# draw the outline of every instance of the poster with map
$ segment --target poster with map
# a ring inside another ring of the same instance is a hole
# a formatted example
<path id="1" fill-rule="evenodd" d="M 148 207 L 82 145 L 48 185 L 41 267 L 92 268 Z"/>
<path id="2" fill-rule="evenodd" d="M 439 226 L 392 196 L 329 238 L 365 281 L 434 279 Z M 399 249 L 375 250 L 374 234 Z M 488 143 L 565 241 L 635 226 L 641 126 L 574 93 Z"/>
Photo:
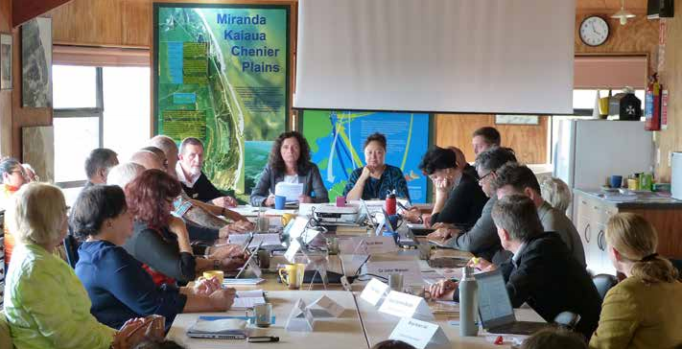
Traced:
<path id="1" fill-rule="evenodd" d="M 261 169 L 265 166 L 271 143 L 285 129 L 288 104 L 289 6 L 263 5 L 183 4 L 154 4 L 154 35 L 155 133 L 171 136 L 179 144 L 185 137 L 197 137 L 204 142 L 204 172 L 219 189 L 236 189 L 238 193 L 248 193 Z"/>
<path id="2" fill-rule="evenodd" d="M 385 163 L 398 167 L 402 170 L 407 182 L 412 203 L 427 203 L 427 179 L 418 168 L 419 162 L 429 147 L 429 132 L 430 118 L 429 114 L 396 113 L 384 112 L 358 112 L 306 110 L 303 114 L 303 133 L 311 148 L 313 162 L 317 164 L 331 200 L 341 196 L 352 171 L 365 165 L 363 144 L 367 136 L 375 132 L 383 133 L 387 139 L 387 151 Z"/>

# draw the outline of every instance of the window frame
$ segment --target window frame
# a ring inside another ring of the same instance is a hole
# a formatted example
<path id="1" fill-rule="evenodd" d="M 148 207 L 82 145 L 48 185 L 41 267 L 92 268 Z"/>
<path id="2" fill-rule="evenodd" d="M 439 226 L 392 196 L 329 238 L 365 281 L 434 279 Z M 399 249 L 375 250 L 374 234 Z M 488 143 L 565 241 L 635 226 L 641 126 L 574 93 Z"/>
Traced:
<path id="1" fill-rule="evenodd" d="M 104 119 L 103 121 L 104 113 L 103 78 L 103 67 L 95 67 L 96 71 L 96 85 L 96 108 L 63 108 L 59 109 L 55 108 L 53 114 L 53 118 L 98 118 L 98 147 L 103 147 Z M 87 181 L 87 177 L 82 180 L 55 182 L 55 185 L 63 189 L 83 187 Z"/>

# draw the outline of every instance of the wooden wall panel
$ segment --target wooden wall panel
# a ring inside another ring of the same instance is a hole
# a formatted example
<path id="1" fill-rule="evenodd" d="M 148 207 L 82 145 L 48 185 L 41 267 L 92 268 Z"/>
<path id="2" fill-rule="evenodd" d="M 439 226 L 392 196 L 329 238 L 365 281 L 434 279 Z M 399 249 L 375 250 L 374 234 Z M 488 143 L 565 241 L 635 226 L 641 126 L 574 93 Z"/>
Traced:
<path id="1" fill-rule="evenodd" d="M 627 25 L 620 25 L 618 20 L 610 18 L 614 11 L 602 12 L 585 12 L 581 13 L 577 12 L 575 24 L 575 54 L 639 54 L 643 53 L 648 54 L 650 61 L 649 68 L 650 72 L 656 71 L 656 58 L 659 38 L 658 21 L 648 20 L 644 14 L 638 16 L 634 19 L 629 20 Z M 610 36 L 605 44 L 597 47 L 591 47 L 584 44 L 579 37 L 578 30 L 582 21 L 590 15 L 598 15 L 607 20 L 610 27 Z"/>
<path id="2" fill-rule="evenodd" d="M 681 8 L 683 5 L 681 0 L 676 0 L 674 5 L 675 11 L 675 17 L 671 19 L 667 19 L 667 27 L 664 60 L 664 69 L 660 74 L 661 80 L 665 87 L 669 92 L 668 114 L 669 124 L 668 129 L 655 133 L 657 146 L 659 147 L 660 157 L 660 162 L 657 167 L 657 177 L 666 181 L 670 181 L 670 169 L 668 160 L 669 152 L 682 150 L 681 127 L 682 112 L 681 107 L 681 82 L 682 74 L 681 67 L 682 63 L 681 58 L 682 43 L 681 28 Z"/>
<path id="3" fill-rule="evenodd" d="M 135 46 L 150 47 L 152 38 L 152 3 L 148 0 L 122 0 L 121 16 L 122 32 L 122 45 L 127 46 Z"/>
<path id="4" fill-rule="evenodd" d="M 75 0 L 49 13 L 53 16 L 53 40 L 55 44 L 91 45 L 96 46 L 124 46 L 123 38 L 122 11 L 122 0 Z M 145 20 L 132 27 L 126 28 L 126 31 L 137 32 L 141 30 L 149 31 L 150 25 L 149 20 Z"/>
<path id="5" fill-rule="evenodd" d="M 0 90 L 0 156 L 5 156 L 9 155 L 11 151 L 12 107 L 12 90 Z M 12 24 L 12 0 L 0 0 L 0 33 L 12 33 L 11 22 Z M 13 50 L 18 50 L 18 44 L 14 40 Z M 13 64 L 18 64 L 18 61 L 14 61 Z"/>
<path id="6" fill-rule="evenodd" d="M 519 161 L 529 164 L 539 164 L 548 162 L 547 155 L 547 138 L 549 117 L 545 116 L 541 117 L 539 124 L 535 126 L 525 125 L 494 125 L 494 115 L 452 114 L 436 114 L 434 130 L 436 130 L 435 145 L 442 147 L 455 146 L 461 149 L 465 154 L 467 161 L 473 162 L 475 158 L 471 143 L 471 135 L 477 129 L 484 126 L 495 126 L 501 134 L 502 146 L 513 148 L 516 152 Z"/>

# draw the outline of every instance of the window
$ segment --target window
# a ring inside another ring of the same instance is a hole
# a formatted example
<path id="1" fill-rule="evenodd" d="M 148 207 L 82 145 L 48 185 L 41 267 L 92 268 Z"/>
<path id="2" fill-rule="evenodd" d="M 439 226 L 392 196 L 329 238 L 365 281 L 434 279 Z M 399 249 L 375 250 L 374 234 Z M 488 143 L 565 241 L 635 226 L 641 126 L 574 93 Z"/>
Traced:
<path id="1" fill-rule="evenodd" d="M 77 188 L 83 186 L 86 180 L 84 165 L 86 159 L 91 150 L 100 147 L 110 148 L 116 152 L 122 162 L 129 158 L 131 154 L 145 144 L 150 134 L 149 112 L 150 108 L 150 69 L 145 67 L 104 67 L 53 65 L 54 94 L 55 174 L 55 182 L 63 188 Z"/>
<path id="2" fill-rule="evenodd" d="M 596 98 L 596 89 L 577 89 L 573 91 L 573 101 L 574 115 L 581 116 L 592 116 Z M 637 89 L 635 92 L 635 96 L 641 100 L 641 108 L 644 108 L 645 90 L 641 89 Z M 600 90 L 600 97 L 607 97 L 609 94 L 609 90 Z M 612 90 L 612 94 L 614 95 L 621 92 L 621 90 Z"/>

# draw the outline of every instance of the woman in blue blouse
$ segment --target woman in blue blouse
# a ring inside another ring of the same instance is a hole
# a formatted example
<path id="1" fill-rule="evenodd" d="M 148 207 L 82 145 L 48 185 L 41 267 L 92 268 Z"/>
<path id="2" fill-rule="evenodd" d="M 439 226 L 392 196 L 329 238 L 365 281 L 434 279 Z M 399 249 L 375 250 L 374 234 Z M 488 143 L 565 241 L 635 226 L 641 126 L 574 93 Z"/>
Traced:
<path id="1" fill-rule="evenodd" d="M 387 143 L 386 138 L 383 134 L 378 133 L 374 133 L 367 138 L 364 144 L 364 153 L 366 165 L 353 171 L 344 190 L 347 200 L 355 200 L 362 199 L 366 200 L 379 199 L 385 199 L 388 194 L 395 190 L 398 198 L 410 199 L 407 184 L 402 172 L 400 168 L 385 164 L 386 148 Z"/>
<path id="2" fill-rule="evenodd" d="M 91 312 L 99 321 L 113 328 L 118 328 L 129 319 L 154 314 L 165 316 L 167 326 L 171 325 L 176 315 L 181 312 L 212 312 L 225 311 L 231 306 L 235 294 L 234 289 L 223 289 L 216 279 L 198 282 L 194 288 L 178 288 L 172 285 L 164 284 L 160 286 L 155 285 L 149 273 L 143 269 L 142 264 L 126 252 L 121 246 L 133 233 L 133 217 L 127 209 L 125 194 L 119 186 L 92 186 L 82 191 L 72 209 L 70 224 L 72 231 L 84 241 L 79 248 L 79 260 L 76 266 L 76 274 L 85 287 L 92 303 Z"/>

